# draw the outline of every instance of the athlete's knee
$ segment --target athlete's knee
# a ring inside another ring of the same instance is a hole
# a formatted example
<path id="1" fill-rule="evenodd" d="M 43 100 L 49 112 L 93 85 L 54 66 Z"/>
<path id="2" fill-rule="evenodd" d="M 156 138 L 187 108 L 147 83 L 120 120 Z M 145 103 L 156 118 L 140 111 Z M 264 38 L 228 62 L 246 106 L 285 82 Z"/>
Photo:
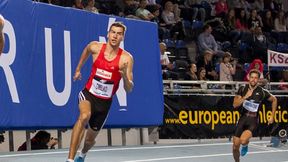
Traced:
<path id="1" fill-rule="evenodd" d="M 91 112 L 84 112 L 80 113 L 78 120 L 84 123 L 88 123 L 89 120 L 91 116 Z"/>
<path id="2" fill-rule="evenodd" d="M 240 138 L 236 137 L 233 137 L 233 147 L 232 145 L 233 149 L 233 152 L 235 150 L 239 150 L 241 142 L 240 143 Z"/>
<path id="3" fill-rule="evenodd" d="M 241 137 L 240 139 L 241 145 L 247 145 L 249 142 L 249 137 L 248 137 L 244 136 L 246 137 Z"/>
<path id="4" fill-rule="evenodd" d="M 246 145 L 248 142 L 248 140 L 243 138 L 241 138 L 240 141 L 242 145 Z"/>
<path id="5" fill-rule="evenodd" d="M 233 147 L 232 145 L 233 151 L 238 151 L 240 147 L 240 144 L 238 143 L 233 143 Z"/>
<path id="6" fill-rule="evenodd" d="M 83 102 L 82 100 L 79 104 L 80 113 L 78 121 L 79 119 L 82 123 L 83 122 L 87 123 L 89 120 L 91 116 L 91 105 L 89 101 L 85 100 Z"/>

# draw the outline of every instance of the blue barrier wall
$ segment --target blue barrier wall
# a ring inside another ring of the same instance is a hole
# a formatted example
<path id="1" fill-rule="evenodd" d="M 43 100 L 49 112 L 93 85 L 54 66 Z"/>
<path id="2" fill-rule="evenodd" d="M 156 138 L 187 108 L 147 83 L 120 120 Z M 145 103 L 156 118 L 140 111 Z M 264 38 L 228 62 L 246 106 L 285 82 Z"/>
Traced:
<path id="1" fill-rule="evenodd" d="M 120 88 L 114 98 L 111 110 L 105 127 L 133 127 L 155 125 L 161 124 L 163 120 L 163 105 L 162 84 L 157 33 L 157 26 L 153 23 L 106 16 L 108 15 L 95 14 L 70 8 L 57 7 L 45 4 L 32 2 L 29 0 L 17 1 L 19 0 L 1 0 L 0 5 L 0 12 L 6 19 L 4 30 L 6 42 L 4 51 L 0 59 L 0 129 L 18 129 L 53 128 L 72 127 L 78 116 L 78 94 L 86 82 L 89 74 L 92 63 L 91 57 L 82 69 L 82 80 L 74 82 L 72 80 L 73 75 L 82 51 L 86 44 L 93 40 L 104 42 L 107 34 L 108 26 L 115 21 L 122 21 L 126 25 L 128 29 L 125 36 L 125 40 L 121 47 L 130 52 L 134 58 L 134 82 L 135 86 L 132 93 L 126 94 L 123 88 Z"/>

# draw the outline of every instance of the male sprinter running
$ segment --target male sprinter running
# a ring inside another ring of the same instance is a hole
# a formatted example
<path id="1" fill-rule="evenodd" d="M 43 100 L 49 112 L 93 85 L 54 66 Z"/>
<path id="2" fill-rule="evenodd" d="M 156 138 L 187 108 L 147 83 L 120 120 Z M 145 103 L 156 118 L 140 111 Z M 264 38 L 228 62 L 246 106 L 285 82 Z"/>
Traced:
<path id="1" fill-rule="evenodd" d="M 124 84 L 124 88 L 127 92 L 131 92 L 133 87 L 133 57 L 126 51 L 120 48 L 119 46 L 124 37 L 126 26 L 118 22 L 116 22 L 111 25 L 107 35 L 108 39 L 107 44 L 94 41 L 89 43 L 84 49 L 75 73 L 73 78 L 74 80 L 81 79 L 81 69 L 84 63 L 91 54 L 93 62 L 91 73 L 87 83 L 86 83 L 85 87 L 79 94 L 79 105 L 80 115 L 73 129 L 67 162 L 74 162 L 75 155 L 84 134 L 86 124 L 89 124 L 84 143 L 84 145 L 78 157 L 76 157 L 75 162 L 84 162 L 87 151 L 94 146 L 96 137 L 103 126 L 107 117 L 112 102 L 112 98 L 119 86 L 120 79 L 123 78 Z"/>
<path id="2" fill-rule="evenodd" d="M 272 115 L 268 118 L 268 123 L 271 124 L 274 122 L 274 117 L 277 105 L 277 101 L 276 97 L 271 94 L 265 89 L 259 86 L 258 85 L 258 81 L 260 77 L 260 72 L 254 69 L 249 72 L 249 84 L 245 86 L 240 87 L 237 94 L 234 98 L 233 104 L 234 108 L 241 108 L 241 116 L 237 124 L 236 130 L 233 139 L 233 155 L 235 162 L 239 162 L 240 153 L 239 151 L 240 145 L 242 145 L 241 152 L 241 156 L 245 156 L 248 151 L 248 146 L 249 140 L 252 136 L 252 133 L 258 125 L 258 112 L 262 101 L 265 100 L 272 102 Z"/>

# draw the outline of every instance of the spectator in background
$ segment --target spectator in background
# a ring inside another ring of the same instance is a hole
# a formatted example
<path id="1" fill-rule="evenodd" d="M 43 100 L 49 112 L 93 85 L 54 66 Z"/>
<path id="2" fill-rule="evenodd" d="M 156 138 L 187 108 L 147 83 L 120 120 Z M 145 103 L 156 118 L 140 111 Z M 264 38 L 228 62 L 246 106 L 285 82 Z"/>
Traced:
<path id="1" fill-rule="evenodd" d="M 207 76 L 206 73 L 207 73 L 204 67 L 200 67 L 202 68 L 199 68 L 198 73 L 198 80 L 201 81 L 208 81 L 210 80 L 205 77 Z M 203 89 L 208 89 L 208 88 L 207 84 L 200 84 L 200 88 Z"/>
<path id="2" fill-rule="evenodd" d="M 235 16 L 237 16 L 236 21 L 236 29 L 240 30 L 242 32 L 247 32 L 248 30 L 248 22 L 245 10 L 244 9 L 240 9 L 240 11 L 238 15 Z"/>
<path id="3" fill-rule="evenodd" d="M 252 6 L 253 8 L 254 9 L 258 11 L 256 12 L 260 12 L 264 11 L 264 0 L 255 0 Z"/>
<path id="4" fill-rule="evenodd" d="M 227 52 L 225 52 L 224 57 L 223 55 L 222 62 L 220 64 L 220 81 L 233 81 L 233 76 L 235 73 L 237 61 L 234 59 L 232 64 L 231 62 L 231 53 Z"/>
<path id="5" fill-rule="evenodd" d="M 0 144 L 4 142 L 5 141 L 4 132 L 0 132 Z"/>
<path id="6" fill-rule="evenodd" d="M 170 33 L 169 29 L 166 28 L 166 24 L 160 21 L 159 17 L 160 11 L 160 9 L 158 5 L 150 5 L 148 9 L 154 16 L 154 18 L 150 21 L 157 23 L 158 27 L 158 36 L 160 41 L 164 40 L 162 39 L 166 39 L 170 38 Z"/>
<path id="7" fill-rule="evenodd" d="M 84 8 L 83 3 L 82 5 L 82 0 L 75 0 L 73 6 L 72 7 L 74 8 L 83 10 Z"/>
<path id="8" fill-rule="evenodd" d="M 270 10 L 275 13 L 276 13 L 283 8 L 282 7 L 282 6 L 280 2 L 276 2 L 275 0 L 266 0 L 264 3 L 266 9 Z"/>
<path id="9" fill-rule="evenodd" d="M 129 18 L 140 19 L 140 18 L 136 16 L 136 11 L 138 7 L 139 4 L 137 4 L 139 3 L 133 0 L 124 0 L 123 11 L 119 13 L 121 14 L 118 16 L 123 16 Z"/>
<path id="10" fill-rule="evenodd" d="M 165 43 L 161 42 L 159 45 L 160 49 L 160 61 L 162 66 L 165 66 L 165 70 L 168 66 L 170 70 L 171 69 L 173 65 L 170 63 L 166 50 L 167 48 Z"/>
<path id="11" fill-rule="evenodd" d="M 285 18 L 285 13 L 283 11 L 279 11 L 276 18 L 274 22 L 275 32 L 273 32 L 273 34 L 276 38 L 279 43 L 288 43 L 288 39 L 287 26 Z"/>
<path id="12" fill-rule="evenodd" d="M 5 20 L 3 16 L 0 14 L 0 57 L 3 51 L 5 42 L 4 38 L 3 27 L 4 29 L 4 24 Z"/>
<path id="13" fill-rule="evenodd" d="M 87 5 L 85 8 L 85 10 L 95 13 L 99 13 L 98 9 L 95 7 L 95 0 L 88 0 Z"/>
<path id="14" fill-rule="evenodd" d="M 257 10 L 253 9 L 252 11 L 251 9 L 251 13 L 250 16 L 248 20 L 248 27 L 252 32 L 255 28 L 259 27 L 263 27 L 263 25 L 261 17 L 257 14 Z"/>
<path id="15" fill-rule="evenodd" d="M 216 71 L 215 72 L 215 67 L 212 61 L 213 55 L 212 51 L 206 50 L 203 55 L 202 58 L 201 56 L 197 62 L 197 67 L 204 67 L 206 71 L 206 77 L 204 77 L 210 80 L 218 80 L 218 75 Z"/>
<path id="16" fill-rule="evenodd" d="M 152 13 L 149 12 L 146 8 L 146 7 L 148 3 L 148 1 L 146 0 L 140 0 L 139 7 L 136 11 L 136 16 L 143 20 L 151 21 L 154 17 Z"/>
<path id="17" fill-rule="evenodd" d="M 171 1 L 167 1 L 165 4 L 164 11 L 163 9 L 162 14 L 161 16 L 166 26 L 170 31 L 171 36 L 175 39 L 184 39 L 184 31 L 182 21 L 176 17 L 173 11 L 174 11 L 174 6 L 172 2 Z"/>
<path id="18" fill-rule="evenodd" d="M 194 63 L 193 63 L 188 66 L 189 70 L 186 74 L 185 80 L 198 80 L 197 73 L 197 65 Z"/>
<path id="19" fill-rule="evenodd" d="M 184 1 L 184 3 L 185 8 L 183 10 L 182 8 L 183 15 L 182 13 L 184 20 L 186 16 L 186 20 L 187 20 L 191 21 L 192 19 L 192 22 L 197 19 L 197 16 L 200 15 L 200 21 L 204 22 L 206 17 L 206 12 L 202 5 L 201 4 L 201 0 L 188 0 Z"/>
<path id="20" fill-rule="evenodd" d="M 206 71 L 204 67 L 201 67 L 198 72 L 198 79 L 202 81 L 204 80 L 205 81 L 209 80 L 206 78 Z"/>
<path id="21" fill-rule="evenodd" d="M 274 28 L 274 21 L 272 16 L 272 12 L 269 10 L 267 10 L 265 14 L 265 18 L 264 16 L 262 23 L 263 21 L 263 32 L 267 33 L 271 33 Z"/>
<path id="22" fill-rule="evenodd" d="M 51 138 L 51 134 L 45 131 L 38 131 L 35 136 L 31 139 L 31 150 L 48 149 L 54 149 L 54 146 L 58 144 L 58 140 L 54 138 Z M 18 149 L 18 151 L 23 151 L 27 150 L 26 142 L 24 142 Z"/>
<path id="23" fill-rule="evenodd" d="M 181 9 L 179 7 L 178 3 L 173 3 L 173 12 L 176 20 L 179 21 L 180 19 L 180 22 L 182 18 L 181 17 Z"/>
<path id="24" fill-rule="evenodd" d="M 235 11 L 234 9 L 230 9 L 228 13 L 228 14 L 224 20 L 224 24 L 228 35 L 231 41 L 234 45 L 236 45 L 241 36 L 241 31 L 236 29 L 236 22 Z"/>
<path id="25" fill-rule="evenodd" d="M 250 63 L 249 67 L 246 73 L 246 75 L 244 79 L 244 81 L 248 81 L 249 79 L 249 73 L 252 69 L 256 69 L 259 70 L 260 74 L 261 74 L 259 78 L 264 78 L 263 73 L 264 67 L 262 61 L 260 59 L 256 59 L 251 63 Z"/>
<path id="26" fill-rule="evenodd" d="M 235 28 L 239 31 L 240 31 L 240 40 L 243 41 L 248 40 L 250 42 L 252 41 L 251 37 L 251 33 L 249 29 L 248 28 L 248 21 L 245 10 L 244 9 L 240 9 L 240 11 L 238 12 L 236 20 L 236 24 Z"/>
<path id="27" fill-rule="evenodd" d="M 279 11 L 276 18 L 274 22 L 275 30 L 277 32 L 285 32 L 287 31 L 285 17 L 285 13 L 283 11 Z"/>
<path id="28" fill-rule="evenodd" d="M 249 79 L 249 72 L 254 69 L 258 70 L 260 72 L 259 83 L 260 85 L 264 85 L 267 84 L 267 80 L 264 77 L 263 70 L 264 72 L 264 66 L 261 60 L 259 59 L 254 59 L 252 63 L 250 65 L 247 71 L 246 75 L 244 79 L 244 81 L 248 81 Z"/>
<path id="29" fill-rule="evenodd" d="M 249 14 L 249 10 L 251 10 L 251 5 L 245 0 L 236 0 L 235 4 L 235 8 L 238 8 L 245 9 L 243 10 L 247 13 L 245 14 Z"/>
<path id="30" fill-rule="evenodd" d="M 199 76 L 197 72 L 197 65 L 195 63 L 191 63 L 188 67 L 189 70 L 186 73 L 184 80 L 192 81 L 196 81 L 198 80 L 198 76 Z M 201 84 L 192 84 L 191 87 L 193 89 L 197 89 L 201 88 Z M 202 79 L 206 79 L 205 77 L 206 73 L 206 71 L 204 76 L 204 73 L 202 78 L 201 76 Z M 205 69 L 203 70 L 205 71 Z M 205 72 L 201 72 L 203 73 Z"/>
<path id="31" fill-rule="evenodd" d="M 223 19 L 225 18 L 228 12 L 228 6 L 226 0 L 218 0 L 218 1 L 215 6 L 215 12 L 217 13 L 215 13 L 217 17 L 221 17 Z"/>
<path id="32" fill-rule="evenodd" d="M 171 1 L 167 1 L 164 6 L 164 9 L 162 13 L 162 18 L 167 25 L 174 24 L 175 24 L 180 21 L 182 20 L 180 19 L 179 19 L 175 16 L 174 9 L 174 5 Z"/>
<path id="33" fill-rule="evenodd" d="M 282 76 L 280 80 L 278 81 L 281 83 L 287 83 L 288 81 L 288 70 L 283 70 L 281 74 Z M 278 88 L 281 90 L 288 90 L 288 85 L 286 84 L 281 84 L 281 86 L 280 84 Z"/>
<path id="34" fill-rule="evenodd" d="M 224 53 L 224 52 L 220 50 L 216 41 L 214 37 L 211 33 L 212 33 L 212 28 L 211 26 L 206 24 L 203 28 L 203 32 L 198 36 L 198 42 L 200 53 L 209 50 L 207 51 L 211 51 L 211 52 L 219 57 L 222 57 Z"/>
<path id="35" fill-rule="evenodd" d="M 251 45 L 253 48 L 253 54 L 252 59 L 260 59 L 266 62 L 267 60 L 267 50 L 271 45 L 270 41 L 267 38 L 263 33 L 261 27 L 256 27 L 253 32 L 253 40 L 251 44 Z"/>
<path id="36" fill-rule="evenodd" d="M 287 0 L 283 0 L 282 3 L 283 10 L 284 12 L 288 12 L 288 1 Z"/>
<path id="37" fill-rule="evenodd" d="M 160 54 L 160 61 L 162 69 L 162 75 L 164 79 L 166 79 L 170 77 L 170 70 L 174 69 L 173 68 L 173 64 L 171 63 L 170 62 L 170 61 L 167 54 L 166 50 L 167 48 L 165 43 L 161 42 L 160 44 L 159 42 Z"/>

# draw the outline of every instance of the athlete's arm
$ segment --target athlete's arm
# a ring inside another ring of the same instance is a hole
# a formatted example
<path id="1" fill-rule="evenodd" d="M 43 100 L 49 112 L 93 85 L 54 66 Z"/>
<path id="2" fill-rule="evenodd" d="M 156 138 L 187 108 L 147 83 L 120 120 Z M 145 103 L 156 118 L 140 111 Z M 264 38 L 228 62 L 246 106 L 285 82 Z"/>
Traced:
<path id="1" fill-rule="evenodd" d="M 123 66 L 120 70 L 120 72 L 124 82 L 124 88 L 126 92 L 131 92 L 134 86 L 133 79 L 133 65 L 134 63 L 132 55 L 128 54 L 129 55 L 125 56 Z"/>
<path id="2" fill-rule="evenodd" d="M 82 53 L 78 64 L 76 68 L 75 73 L 73 77 L 74 82 L 76 80 L 81 80 L 81 69 L 83 65 L 86 61 L 90 55 L 92 50 L 93 46 L 96 46 L 94 45 L 98 43 L 96 42 L 92 42 L 88 44 L 84 49 Z"/>
<path id="3" fill-rule="evenodd" d="M 239 108 L 237 107 L 241 106 L 245 99 L 245 98 L 239 95 L 237 95 L 234 97 L 233 106 L 235 108 Z"/>
<path id="4" fill-rule="evenodd" d="M 2 53 L 4 48 L 4 43 L 5 43 L 3 30 L 4 26 L 4 19 L 0 14 L 0 57 Z"/>
<path id="5" fill-rule="evenodd" d="M 235 108 L 236 108 L 242 105 L 242 104 L 246 99 L 252 95 L 253 91 L 253 89 L 248 89 L 247 93 L 243 97 L 240 95 L 239 94 L 234 97 L 233 106 Z"/>
<path id="6" fill-rule="evenodd" d="M 277 106 L 277 98 L 273 95 L 271 95 L 268 99 L 268 101 L 272 102 L 272 115 L 269 117 L 268 122 L 270 124 L 272 124 L 274 121 L 275 113 Z"/>

